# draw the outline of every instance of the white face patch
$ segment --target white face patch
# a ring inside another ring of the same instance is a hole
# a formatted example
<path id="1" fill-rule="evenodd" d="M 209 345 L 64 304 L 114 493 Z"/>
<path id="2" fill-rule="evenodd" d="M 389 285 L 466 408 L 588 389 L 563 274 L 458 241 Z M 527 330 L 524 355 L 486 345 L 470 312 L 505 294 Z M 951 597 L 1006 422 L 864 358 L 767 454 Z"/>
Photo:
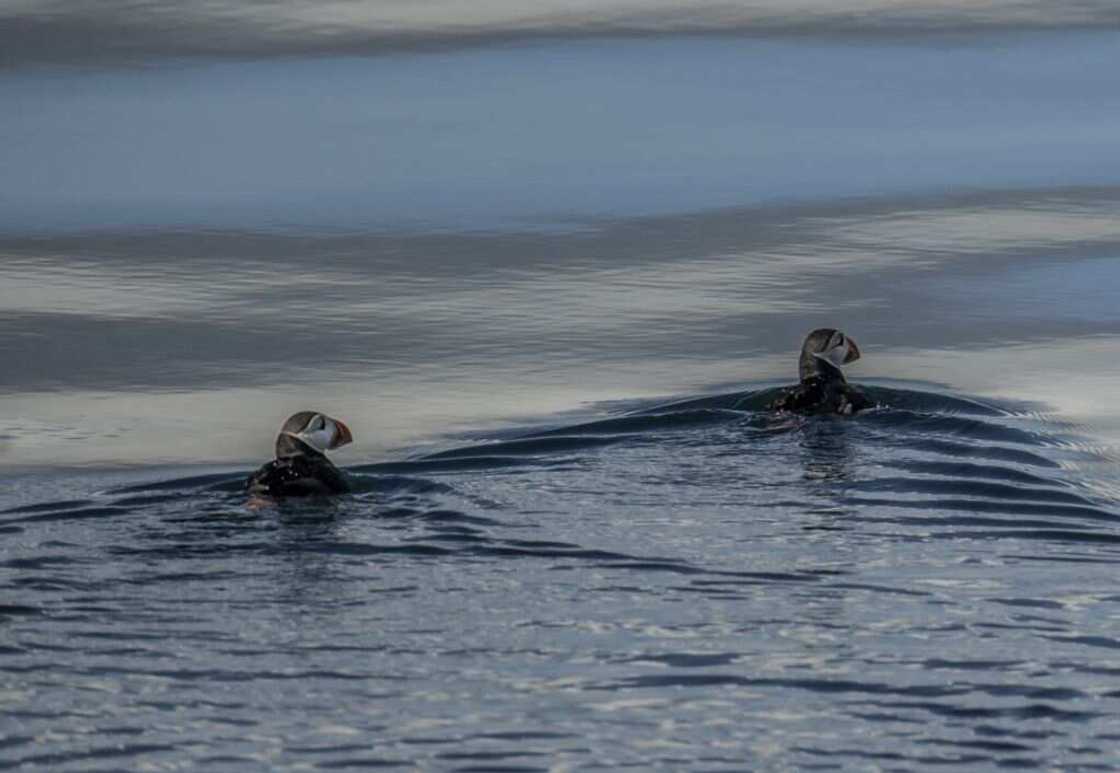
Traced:
<path id="1" fill-rule="evenodd" d="M 337 429 L 333 421 L 317 414 L 309 422 L 306 428 L 298 433 L 288 433 L 319 451 L 324 453 L 329 449 L 337 434 Z M 320 429 L 310 429 L 321 425 Z"/>
<path id="2" fill-rule="evenodd" d="M 816 353 L 812 356 L 825 360 L 838 369 L 843 366 L 851 350 L 851 346 L 846 337 L 842 344 L 838 345 L 823 353 Z"/>

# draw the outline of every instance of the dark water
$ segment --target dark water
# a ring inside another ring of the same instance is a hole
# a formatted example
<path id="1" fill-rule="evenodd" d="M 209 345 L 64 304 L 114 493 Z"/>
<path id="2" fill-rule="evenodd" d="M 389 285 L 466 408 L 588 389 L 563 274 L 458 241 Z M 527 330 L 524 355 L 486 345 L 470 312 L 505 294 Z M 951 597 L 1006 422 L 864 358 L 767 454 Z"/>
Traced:
<path id="1" fill-rule="evenodd" d="M 531 18 L 510 5 L 272 4 L 11 4 L 0 12 L 0 767 L 33 770 L 707 770 L 1120 769 L 1120 596 L 1115 579 L 1120 541 L 1120 337 L 1120 100 L 1115 13 L 1102 4 L 905 4 L 704 7 L 691 22 L 654 3 L 613 2 L 596 12 L 559 0 Z M 266 502 L 242 494 L 244 475 L 267 458 L 282 419 L 310 407 L 346 420 L 356 442 L 335 455 L 357 490 L 334 500 Z M 841 326 L 864 352 L 848 373 L 879 405 L 854 418 L 782 416 L 763 411 L 776 386 L 792 381 L 801 336 L 818 325 Z"/>
<path id="2" fill-rule="evenodd" d="M 331 502 L 246 503 L 240 471 L 231 470 L 113 487 L 4 511 L 4 661 L 7 760 L 54 769 L 111 769 L 165 764 L 236 769 L 418 767 L 465 770 L 535 770 L 616 767 L 722 770 L 789 768 L 1037 767 L 1110 768 L 1120 728 L 1120 674 L 1115 567 L 1120 546 L 1116 501 L 1087 483 L 1079 470 L 1102 461 L 1035 415 L 935 393 L 880 387 L 870 392 L 884 406 L 852 420 L 776 416 L 755 410 L 767 393 L 741 393 L 637 410 L 614 419 L 521 434 L 406 461 L 355 465 L 356 495 Z"/>

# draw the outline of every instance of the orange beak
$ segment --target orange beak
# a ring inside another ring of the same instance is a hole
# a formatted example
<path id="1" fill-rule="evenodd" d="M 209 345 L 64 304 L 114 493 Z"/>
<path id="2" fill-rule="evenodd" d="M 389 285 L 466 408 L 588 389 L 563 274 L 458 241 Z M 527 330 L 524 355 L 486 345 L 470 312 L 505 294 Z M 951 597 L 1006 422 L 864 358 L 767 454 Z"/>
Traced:
<path id="1" fill-rule="evenodd" d="M 849 351 L 843 363 L 847 364 L 860 359 L 861 355 L 860 351 L 855 341 L 848 337 Z"/>
<path id="2" fill-rule="evenodd" d="M 353 437 L 351 432 L 346 424 L 339 420 L 333 419 L 337 429 L 336 435 L 330 447 L 332 450 L 353 442 Z"/>

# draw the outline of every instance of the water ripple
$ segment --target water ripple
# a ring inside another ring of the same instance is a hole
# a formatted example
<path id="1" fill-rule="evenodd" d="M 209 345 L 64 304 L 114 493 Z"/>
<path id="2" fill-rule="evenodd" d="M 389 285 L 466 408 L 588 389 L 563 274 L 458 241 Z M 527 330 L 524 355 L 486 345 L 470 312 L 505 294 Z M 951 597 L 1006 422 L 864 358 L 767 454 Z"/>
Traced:
<path id="1" fill-rule="evenodd" d="M 533 769 L 599 760 L 617 766 L 767 768 L 758 743 L 807 768 L 817 765 L 1025 765 L 1064 744 L 1063 760 L 1101 761 L 1118 704 L 1115 618 L 1120 611 L 1114 580 L 1120 507 L 1087 483 L 1094 459 L 1065 425 L 962 397 L 898 389 L 878 391 L 879 407 L 853 418 L 776 416 L 761 409 L 772 390 L 762 389 L 647 405 L 597 421 L 511 429 L 413 458 L 353 466 L 354 495 L 330 499 L 264 503 L 245 496 L 240 470 L 93 485 L 52 502 L 24 504 L 0 512 L 0 525 L 11 526 L 0 561 L 0 649 L 12 730 L 1 747 L 14 764 L 72 770 L 100 765 L 157 766 L 186 755 L 196 765 L 253 767 L 243 739 L 279 722 L 274 739 L 252 742 L 279 765 L 325 768 Z M 653 747 L 604 741 L 620 725 L 658 728 Z M 57 751 L 41 749 L 34 738 L 57 735 Z M 208 739 L 201 747 L 183 743 L 182 732 Z M 865 735 L 860 749 L 836 739 Z M 740 756 L 711 753 L 725 744 Z"/>

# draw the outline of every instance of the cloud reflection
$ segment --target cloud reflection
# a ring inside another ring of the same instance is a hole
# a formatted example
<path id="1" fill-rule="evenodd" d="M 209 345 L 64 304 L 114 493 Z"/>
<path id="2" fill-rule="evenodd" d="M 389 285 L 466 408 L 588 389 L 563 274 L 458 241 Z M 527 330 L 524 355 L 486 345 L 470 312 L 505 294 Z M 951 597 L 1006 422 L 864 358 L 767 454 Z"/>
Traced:
<path id="1" fill-rule="evenodd" d="M 365 428 L 363 454 L 406 445 L 459 428 L 537 417 L 595 402 L 681 394 L 718 385 L 792 380 L 796 350 L 807 328 L 840 323 L 865 349 L 852 378 L 893 377 L 945 384 L 969 393 L 1045 403 L 1120 439 L 1120 417 L 1107 396 L 1118 375 L 1120 323 L 1105 289 L 1116 284 L 1120 191 L 1082 188 L 1056 198 L 1053 191 L 721 211 L 708 214 L 607 222 L 552 233 L 307 235 L 135 232 L 0 241 L 0 282 L 5 288 L 0 356 L 21 366 L 7 369 L 0 391 L 9 462 L 171 459 L 243 460 L 260 456 L 277 421 L 315 396 L 316 405 Z M 967 262 L 954 250 L 957 243 L 969 246 Z"/>
<path id="2" fill-rule="evenodd" d="M 398 50 L 419 50 L 538 37 L 672 34 L 676 33 L 860 35 L 959 32 L 998 29 L 1098 27 L 1116 23 L 1116 5 L 1106 2 L 1055 3 L 990 0 L 981 3 L 950 0 L 764 0 L 748 3 L 697 0 L 684 4 L 659 0 L 547 0 L 530 4 L 510 0 L 395 2 L 371 2 L 288 0 L 191 0 L 187 2 L 116 0 L 76 3 L 65 0 L 13 0 L 0 7 L 0 66 L 52 63 L 82 64 L 119 63 L 194 56 L 251 57 L 303 54 L 370 54 Z"/>

